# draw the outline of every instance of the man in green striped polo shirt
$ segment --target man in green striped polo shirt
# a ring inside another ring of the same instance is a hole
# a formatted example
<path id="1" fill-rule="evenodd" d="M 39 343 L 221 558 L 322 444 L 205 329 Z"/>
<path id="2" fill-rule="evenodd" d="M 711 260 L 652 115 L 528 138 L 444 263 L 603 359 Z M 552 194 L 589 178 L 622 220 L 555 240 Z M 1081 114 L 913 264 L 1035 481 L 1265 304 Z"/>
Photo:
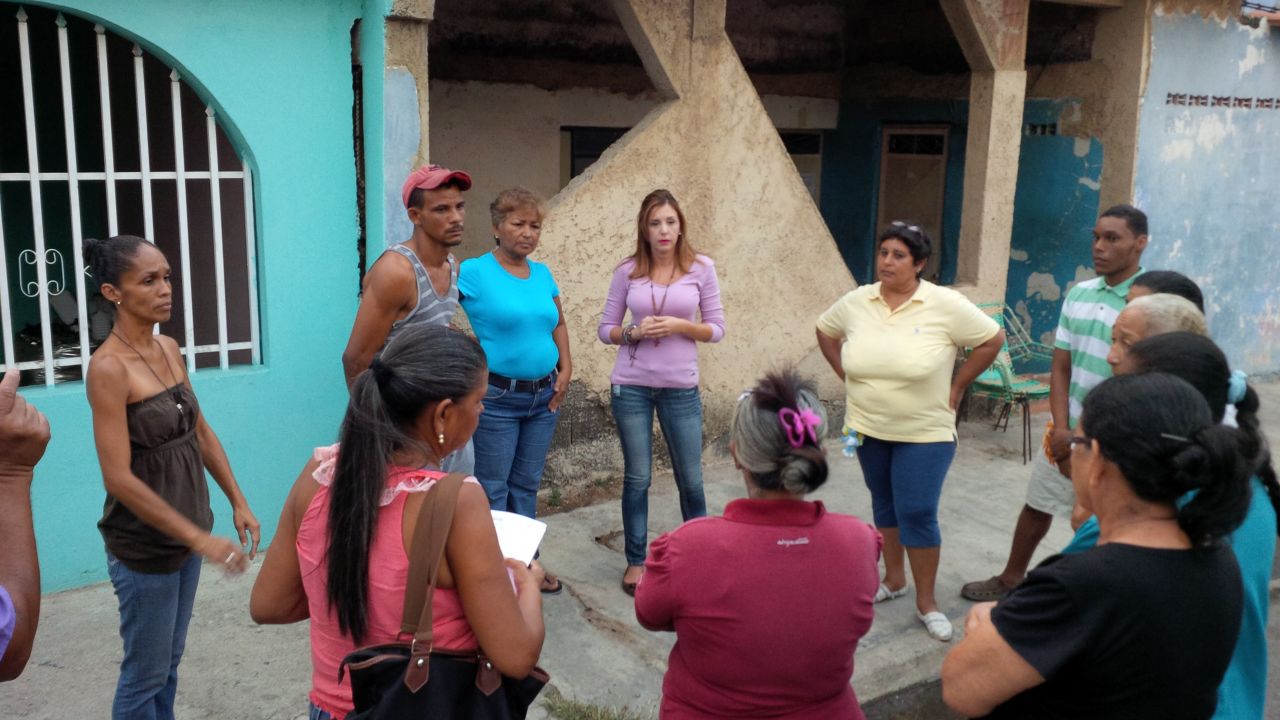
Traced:
<path id="1" fill-rule="evenodd" d="M 1099 218 L 1093 231 L 1092 258 L 1097 277 L 1070 288 L 1063 304 L 1055 340 L 1050 379 L 1051 430 L 1047 432 L 1046 451 L 1034 460 L 1026 499 L 1015 528 L 1011 550 L 1004 570 L 998 576 L 965 584 L 960 592 L 967 600 L 982 601 L 998 600 L 1024 579 L 1034 551 L 1049 529 L 1054 515 L 1069 516 L 1075 505 L 1075 494 L 1070 478 L 1070 439 L 1087 393 L 1112 374 L 1106 359 L 1111 343 L 1111 332 L 1134 278 L 1142 272 L 1139 259 L 1148 242 L 1146 214 L 1136 208 L 1123 204 L 1108 208 Z"/>

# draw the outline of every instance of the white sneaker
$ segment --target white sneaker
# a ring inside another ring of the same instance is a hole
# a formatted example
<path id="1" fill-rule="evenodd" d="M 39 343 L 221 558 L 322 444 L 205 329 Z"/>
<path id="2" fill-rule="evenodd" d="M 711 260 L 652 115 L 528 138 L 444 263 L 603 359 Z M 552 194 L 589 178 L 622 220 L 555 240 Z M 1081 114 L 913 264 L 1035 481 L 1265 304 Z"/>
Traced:
<path id="1" fill-rule="evenodd" d="M 908 592 L 908 586 L 906 585 L 897 590 L 891 590 L 885 583 L 880 583 L 873 600 L 874 603 L 879 603 L 905 596 Z"/>
<path id="2" fill-rule="evenodd" d="M 933 611 L 925 614 L 917 613 L 917 617 L 925 626 L 930 636 L 935 639 L 944 642 L 950 641 L 953 635 L 953 627 L 951 623 L 943 613 L 939 611 Z"/>

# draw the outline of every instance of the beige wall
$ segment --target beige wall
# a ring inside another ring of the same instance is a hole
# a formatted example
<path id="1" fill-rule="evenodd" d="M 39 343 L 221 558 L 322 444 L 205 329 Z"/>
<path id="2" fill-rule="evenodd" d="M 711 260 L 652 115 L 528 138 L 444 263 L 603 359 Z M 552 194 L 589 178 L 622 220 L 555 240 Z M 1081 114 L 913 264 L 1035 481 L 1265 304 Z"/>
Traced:
<path id="1" fill-rule="evenodd" d="M 571 330 L 576 380 L 604 404 L 616 348 L 600 344 L 595 333 L 613 266 L 634 249 L 634 219 L 641 197 L 656 187 L 668 187 L 681 200 L 694 244 L 717 261 L 728 325 L 725 341 L 702 347 L 701 362 L 709 441 L 727 428 L 728 412 L 737 395 L 765 369 L 783 363 L 801 361 L 814 354 L 813 323 L 819 313 L 854 284 L 823 221 L 778 136 L 775 124 L 791 129 L 834 126 L 836 104 L 829 100 L 771 99 L 772 120 L 723 31 L 724 2 L 660 0 L 617 0 L 614 4 L 658 90 L 652 97 L 628 97 L 582 90 L 549 92 L 526 86 L 431 83 L 431 160 L 472 172 L 471 209 L 463 254 L 482 252 L 491 245 L 486 206 L 498 189 L 519 183 L 549 195 L 557 191 L 560 175 L 560 126 L 565 125 L 634 126 L 601 159 L 552 199 L 538 256 L 556 272 Z"/>
<path id="2" fill-rule="evenodd" d="M 463 249 L 458 254 L 469 257 L 488 251 L 493 245 L 488 205 L 501 190 L 518 184 L 551 198 L 561 187 L 561 126 L 631 127 L 659 102 L 655 97 L 632 97 L 593 90 L 547 91 L 531 85 L 432 82 L 430 86 L 432 162 L 470 172 L 474 185 L 467 195 L 468 217 Z"/>
<path id="3" fill-rule="evenodd" d="M 561 189 L 563 169 L 561 127 L 569 126 L 632 128 L 663 101 L 655 93 L 645 96 L 632 96 L 589 89 L 547 91 L 533 86 L 470 82 L 462 83 L 431 81 L 430 88 L 431 161 L 471 173 L 474 184 L 468 195 L 469 212 L 464 244 L 458 255 L 471 258 L 492 248 L 492 233 L 487 206 L 500 190 L 519 184 L 550 198 Z M 788 130 L 832 129 L 836 126 L 838 101 L 818 98 L 767 96 L 762 101 L 775 127 Z M 635 207 L 625 214 L 634 218 Z"/>

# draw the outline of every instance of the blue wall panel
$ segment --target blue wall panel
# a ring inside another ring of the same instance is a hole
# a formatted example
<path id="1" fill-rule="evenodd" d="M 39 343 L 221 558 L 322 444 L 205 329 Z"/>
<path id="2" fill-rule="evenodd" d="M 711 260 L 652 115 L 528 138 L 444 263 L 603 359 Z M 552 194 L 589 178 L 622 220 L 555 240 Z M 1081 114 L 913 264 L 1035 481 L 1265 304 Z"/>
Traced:
<path id="1" fill-rule="evenodd" d="M 1102 148 L 1099 140 L 1058 135 L 1023 135 L 1021 145 L 1005 303 L 1012 308 L 1033 338 L 1051 346 L 1065 292 L 1078 281 L 1095 276 L 1091 268 L 1091 234 L 1097 216 L 1102 163 Z M 1076 111 L 1073 100 L 1031 100 L 1025 104 L 1024 124 L 1048 125 L 1058 122 L 1062 114 Z M 1048 362 L 1017 368 L 1022 372 L 1048 372 Z"/>
<path id="2" fill-rule="evenodd" d="M 855 280 L 860 283 L 874 282 L 874 240 L 879 230 L 876 226 L 879 186 L 882 131 L 886 125 L 920 124 L 950 125 L 942 238 L 934 239 L 942 251 L 941 280 L 945 283 L 953 283 L 955 275 L 963 186 L 967 114 L 967 102 L 931 100 L 847 100 L 841 103 L 836 130 L 825 132 L 823 145 L 821 211 Z"/>

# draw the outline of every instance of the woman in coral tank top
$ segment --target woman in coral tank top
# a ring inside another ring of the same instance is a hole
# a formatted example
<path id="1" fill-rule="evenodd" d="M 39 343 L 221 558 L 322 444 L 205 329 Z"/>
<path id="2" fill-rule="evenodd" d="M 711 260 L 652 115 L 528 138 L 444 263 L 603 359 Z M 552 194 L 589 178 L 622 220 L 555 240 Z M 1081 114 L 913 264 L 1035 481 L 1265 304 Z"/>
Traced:
<path id="1" fill-rule="evenodd" d="M 404 640 L 399 633 L 409 562 L 407 555 L 425 494 L 443 474 L 438 461 L 466 443 L 476 429 L 488 375 L 483 351 L 473 338 L 453 329 L 430 326 L 405 329 L 354 381 L 338 444 L 316 449 L 292 489 L 251 597 L 251 614 L 256 623 L 291 623 L 309 618 L 313 669 L 310 716 L 314 720 L 339 720 L 353 709 L 351 684 L 337 680 L 341 658 L 359 646 Z M 543 570 L 502 558 L 485 493 L 473 476 L 461 487 L 433 602 L 435 648 L 466 650 L 481 648 L 503 675 L 527 677 L 539 657 L 544 635 L 539 588 Z"/>

